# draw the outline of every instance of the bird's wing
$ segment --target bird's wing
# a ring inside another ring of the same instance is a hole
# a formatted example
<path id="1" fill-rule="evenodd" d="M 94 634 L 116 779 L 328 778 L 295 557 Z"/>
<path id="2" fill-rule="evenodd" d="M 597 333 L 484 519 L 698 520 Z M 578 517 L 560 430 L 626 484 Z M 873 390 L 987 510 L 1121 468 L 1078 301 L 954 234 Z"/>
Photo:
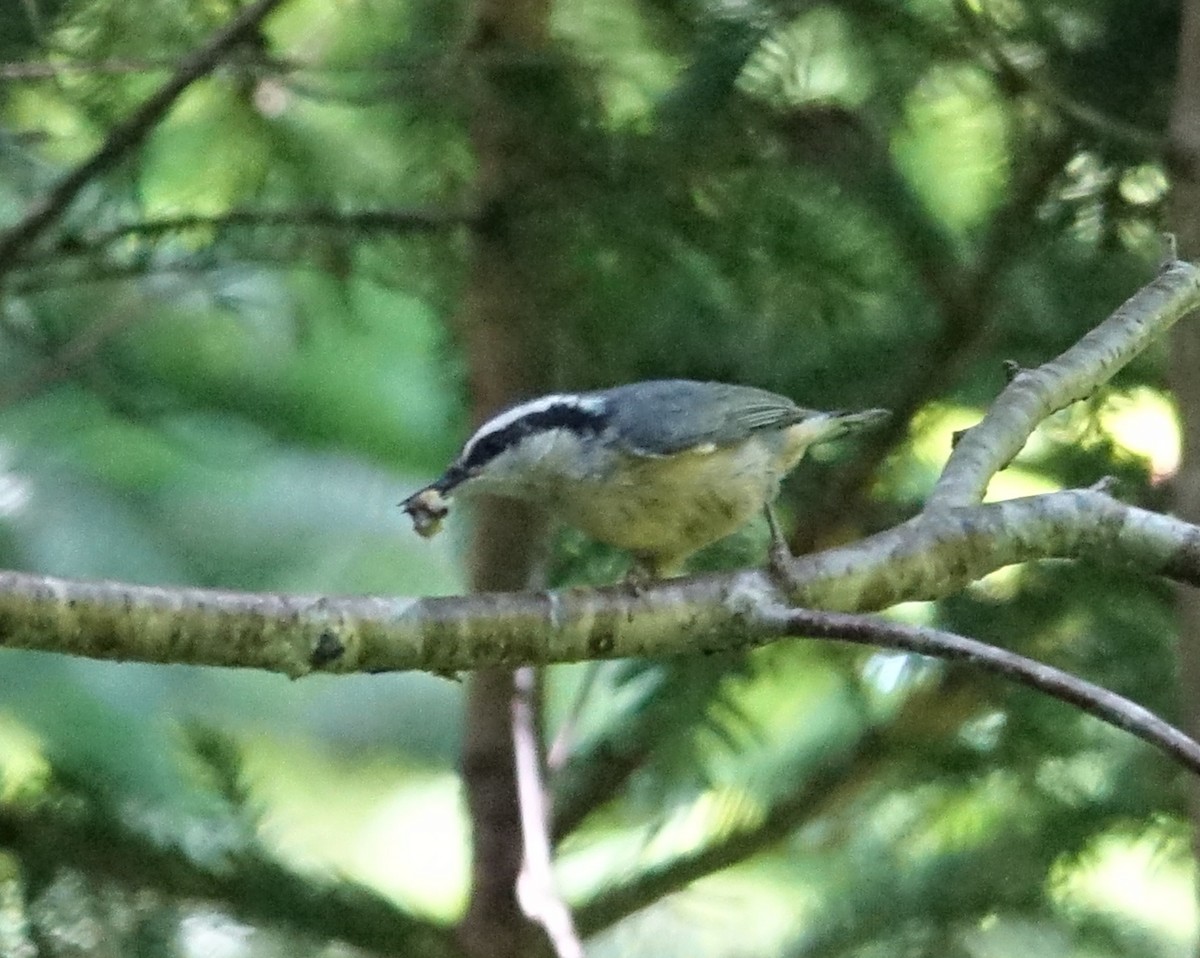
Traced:
<path id="1" fill-rule="evenodd" d="M 613 399 L 615 433 L 628 453 L 647 457 L 671 455 L 691 449 L 718 448 L 742 440 L 755 431 L 780 428 L 802 421 L 816 413 L 799 407 L 789 399 L 757 388 L 730 384 L 684 380 L 662 380 L 617 387 L 609 392 Z"/>

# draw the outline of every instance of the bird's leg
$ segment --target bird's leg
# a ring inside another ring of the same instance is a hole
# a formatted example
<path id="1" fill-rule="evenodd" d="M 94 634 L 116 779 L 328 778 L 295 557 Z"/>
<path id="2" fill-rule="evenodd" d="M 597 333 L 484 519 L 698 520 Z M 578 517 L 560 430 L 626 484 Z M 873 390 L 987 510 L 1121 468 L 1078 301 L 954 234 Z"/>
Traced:
<path id="1" fill-rule="evenodd" d="M 770 542 L 768 550 L 768 565 L 770 570 L 781 582 L 786 583 L 790 580 L 790 565 L 793 558 L 786 539 L 783 534 L 771 503 L 767 503 L 763 506 L 770 533 Z"/>
<path id="2" fill-rule="evenodd" d="M 687 557 L 671 556 L 649 553 L 634 554 L 633 563 L 624 580 L 625 586 L 636 596 L 641 596 L 654 582 L 675 577 L 683 574 Z"/>
<path id="3" fill-rule="evenodd" d="M 623 585 L 635 597 L 640 597 L 657 578 L 655 565 L 651 557 L 637 554 L 623 580 Z"/>

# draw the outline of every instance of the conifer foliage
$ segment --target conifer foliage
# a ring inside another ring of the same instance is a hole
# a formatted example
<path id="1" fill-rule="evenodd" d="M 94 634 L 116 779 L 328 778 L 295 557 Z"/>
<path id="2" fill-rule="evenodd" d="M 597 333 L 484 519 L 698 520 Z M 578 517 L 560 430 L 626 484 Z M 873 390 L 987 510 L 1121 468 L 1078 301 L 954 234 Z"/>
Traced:
<path id="1" fill-rule="evenodd" d="M 508 520 L 456 508 L 448 536 L 419 540 L 394 503 L 441 472 L 475 419 L 529 393 L 670 377 L 747 382 L 825 409 L 889 407 L 889 425 L 807 461 L 785 485 L 779 508 L 794 552 L 816 551 L 867 537 L 920 512 L 960 431 L 974 424 L 1013 377 L 1067 350 L 1157 272 L 1172 227 L 1185 260 L 1200 257 L 1168 206 L 1196 176 L 1182 131 L 1200 111 L 1176 76 L 1196 0 L 947 0 L 473 0 L 26 0 L 0 4 L 0 569 L 72 579 L 328 596 L 453 594 L 537 567 L 550 586 L 593 587 L 621 579 L 627 559 L 576 534 Z M 339 675 L 293 681 L 251 670 L 104 662 L 0 649 L 0 955 L 482 955 L 697 956 L 1185 956 L 1198 936 L 1188 799 L 1194 780 L 1146 744 L 1060 701 L 952 662 L 856 646 L 784 641 L 765 648 L 545 667 L 522 700 L 522 673 Z M 1200 710 L 1175 623 L 1175 588 L 1137 566 L 1085 559 L 1012 565 L 944 597 L 891 610 L 902 621 L 968 635 L 1080 675 L 1182 726 Z M 1161 514 L 1194 478 L 1180 454 L 1164 339 L 1045 424 L 989 488 L 992 500 L 1090 487 L 1101 478 L 1122 502 Z M 540 875 L 522 842 L 509 724 L 514 693 L 540 726 L 553 872 Z M 758 523 L 696 557 L 693 573 L 761 565 L 768 537 Z"/>

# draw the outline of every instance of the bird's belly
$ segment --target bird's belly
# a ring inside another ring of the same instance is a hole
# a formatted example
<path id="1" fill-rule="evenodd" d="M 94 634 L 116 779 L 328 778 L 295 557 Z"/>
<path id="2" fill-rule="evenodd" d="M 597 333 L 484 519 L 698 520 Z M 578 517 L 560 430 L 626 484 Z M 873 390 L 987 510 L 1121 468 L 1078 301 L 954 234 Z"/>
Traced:
<path id="1" fill-rule="evenodd" d="M 685 556 L 733 532 L 750 520 L 777 492 L 778 478 L 768 465 L 766 453 L 744 448 L 697 451 L 660 459 L 636 459 L 625 462 L 603 481 L 584 482 L 553 504 L 561 518 L 593 538 L 640 555 Z"/>

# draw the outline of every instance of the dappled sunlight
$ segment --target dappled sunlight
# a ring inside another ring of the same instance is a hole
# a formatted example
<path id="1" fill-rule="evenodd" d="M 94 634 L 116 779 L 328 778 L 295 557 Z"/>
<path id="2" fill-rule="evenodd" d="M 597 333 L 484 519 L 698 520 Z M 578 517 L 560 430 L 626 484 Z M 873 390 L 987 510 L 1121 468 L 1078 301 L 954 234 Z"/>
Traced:
<path id="1" fill-rule="evenodd" d="M 557 872 L 569 897 L 575 898 L 604 889 L 617 876 L 654 867 L 697 851 L 731 834 L 750 830 L 762 822 L 767 807 L 763 799 L 747 789 L 730 784 L 707 789 L 692 797 L 662 809 L 656 819 L 637 828 L 597 828 L 567 845 L 557 865 Z"/>
<path id="2" fill-rule="evenodd" d="M 1107 395 L 1098 413 L 1099 425 L 1118 446 L 1129 454 L 1145 459 L 1149 465 L 1152 481 L 1160 481 L 1174 476 L 1179 466 L 1181 447 L 1176 408 L 1173 402 L 1161 392 L 1146 386 Z"/>
<path id="3" fill-rule="evenodd" d="M 1166 946 L 1162 954 L 1183 958 L 1191 954 L 1199 925 L 1194 886 L 1195 876 L 1185 832 L 1176 822 L 1148 828 L 1139 834 L 1123 830 L 1096 838 L 1076 861 L 1066 860 L 1057 865 L 1047 881 L 1051 896 L 1061 910 L 1076 915 L 1090 914 L 1094 918 L 1126 926 L 1137 933 L 1151 933 Z"/>
<path id="4" fill-rule="evenodd" d="M 251 943 L 254 933 L 253 927 L 237 921 L 215 910 L 196 910 L 181 921 L 179 931 L 180 943 L 186 955 L 207 958 L 240 958 L 252 954 Z"/>
<path id="5" fill-rule="evenodd" d="M 850 22 L 842 12 L 830 6 L 818 5 L 767 36 L 747 61 L 738 78 L 738 87 L 751 96 L 760 98 L 778 108 L 794 109 L 807 105 L 828 106 L 834 104 L 852 107 L 861 105 L 871 93 L 875 81 L 871 64 L 863 58 L 853 41 Z"/>
<path id="6" fill-rule="evenodd" d="M 0 951 L 22 957 L 91 942 L 140 958 L 278 958 L 283 955 L 517 958 L 534 935 L 517 910 L 515 866 L 526 853 L 512 804 L 543 786 L 555 814 L 541 913 L 556 915 L 555 882 L 588 940 L 555 944 L 563 958 L 1185 958 L 1198 937 L 1185 781 L 1146 741 L 975 662 L 779 634 L 783 584 L 724 570 L 762 568 L 768 525 L 759 508 L 784 473 L 778 518 L 816 583 L 805 597 L 1009 649 L 1120 694 L 1165 718 L 1196 713 L 1198 690 L 1182 687 L 1173 577 L 1191 560 L 1181 522 L 1129 523 L 1190 487 L 1171 392 L 1169 324 L 1200 300 L 1200 269 L 1161 261 L 1164 230 L 1193 258 L 1176 191 L 1195 171 L 1178 121 L 1200 111 L 1179 81 L 1180 4 L 1096 0 L 573 0 L 476 4 L 438 0 L 18 0 L 0 6 L 0 569 L 8 569 L 0 636 Z M 444 473 L 457 481 L 511 469 L 536 505 L 627 527 L 641 554 L 678 528 L 718 530 L 757 514 L 662 587 L 615 586 L 632 556 L 569 531 L 544 577 L 462 484 L 444 535 L 422 539 L 397 504 Z M 812 448 L 793 472 L 773 462 L 792 408 L 754 392 L 701 389 L 663 406 L 560 398 L 507 419 L 470 462 L 454 460 L 471 428 L 511 402 L 671 378 L 756 386 L 820 410 L 892 409 L 889 424 Z M 978 510 L 950 490 L 955 512 L 917 521 L 961 433 L 976 426 L 1019 368 L 1045 408 L 1085 396 L 1039 423 L 1012 462 L 971 477 L 990 503 L 1095 486 L 1112 492 Z M 464 670 L 565 656 L 606 660 L 544 667 L 531 712 L 547 743 L 562 738 L 541 784 L 510 780 L 511 697 Z M 1129 327 L 1104 326 L 1056 394 L 1054 362 L 1133 295 Z M 456 596 L 500 581 L 538 585 L 526 596 Z M 1014 555 L 1047 557 L 982 573 Z"/>
<path id="7" fill-rule="evenodd" d="M 1061 491 L 1065 486 L 1047 477 L 1044 473 L 1022 467 L 1019 463 L 1015 463 L 996 475 L 989 483 L 984 498 L 984 502 L 994 502 Z"/>
<path id="8" fill-rule="evenodd" d="M 906 123 L 895 135 L 893 149 L 898 162 L 932 213 L 952 229 L 966 231 L 982 222 L 1003 196 L 1009 174 L 1008 120 L 990 76 L 972 67 L 936 67 L 910 92 L 906 106 Z"/>
<path id="9" fill-rule="evenodd" d="M 1020 804 L 1021 788 L 1019 781 L 1007 771 L 998 770 L 980 776 L 964 788 L 951 791 L 934 788 L 919 790 L 911 795 L 906 815 L 897 816 L 893 834 L 902 855 L 915 864 L 933 857 L 966 850 L 995 840 L 996 835 L 1011 826 Z M 880 823 L 884 828 L 887 818 Z"/>
<path id="10" fill-rule="evenodd" d="M 778 954 L 781 942 L 799 934 L 808 922 L 820 915 L 823 903 L 810 882 L 806 882 L 786 855 L 765 856 L 705 877 L 664 898 L 587 942 L 588 958 L 626 958 L 633 954 L 650 954 L 658 958 L 748 958 Z"/>
<path id="11" fill-rule="evenodd" d="M 967 590 L 969 594 L 984 601 L 999 602 L 1010 600 L 1018 594 L 1023 580 L 1023 567 L 1017 563 L 996 570 L 970 584 Z"/>
<path id="12" fill-rule="evenodd" d="M 644 125 L 684 65 L 674 56 L 647 43 L 649 25 L 635 4 L 616 2 L 597 4 L 579 0 L 561 0 L 553 6 L 552 28 L 556 38 L 576 46 L 584 56 L 607 65 L 602 88 L 604 107 L 608 120 L 615 125 Z"/>
<path id="13" fill-rule="evenodd" d="M 370 885 L 410 909 L 450 921 L 462 909 L 467 883 L 466 824 L 457 774 L 425 770 L 386 760 L 348 766 L 343 759 L 326 758 L 294 741 L 283 747 L 273 740 L 262 740 L 246 748 L 246 768 L 255 801 L 263 811 L 261 830 L 265 842 L 293 867 L 325 874 L 339 874 Z"/>
<path id="14" fill-rule="evenodd" d="M 1035 775 L 1037 785 L 1063 803 L 1073 805 L 1084 805 L 1105 797 L 1115 786 L 1112 775 L 1112 756 L 1099 750 L 1087 749 L 1068 756 L 1048 758 L 1039 765 Z"/>
<path id="15" fill-rule="evenodd" d="M 1088 444 L 1104 439 L 1112 443 L 1116 451 L 1147 462 L 1153 482 L 1171 477 L 1179 466 L 1180 442 L 1174 404 L 1159 391 L 1144 386 L 1132 389 L 1105 391 L 1101 400 L 1061 411 L 1036 429 L 1012 464 L 995 475 L 988 486 L 985 501 L 991 502 L 1058 491 L 1064 488 L 1043 464 L 1048 457 L 1076 443 Z M 955 435 L 978 424 L 984 412 L 967 407 L 936 404 L 925 408 L 915 420 L 908 447 L 915 463 L 932 482 L 952 451 Z"/>
<path id="16" fill-rule="evenodd" d="M 2 784 L 0 795 L 5 801 L 12 801 L 29 794 L 35 794 L 45 788 L 51 768 L 36 734 L 6 711 L 0 711 L 0 780 Z"/>
<path id="17" fill-rule="evenodd" d="M 449 772 L 427 776 L 406 775 L 386 800 L 364 815 L 350 841 L 353 850 L 349 872 L 389 895 L 420 910 L 448 920 L 458 914 L 465 901 L 469 861 L 466 837 L 468 828 L 458 775 Z"/>

